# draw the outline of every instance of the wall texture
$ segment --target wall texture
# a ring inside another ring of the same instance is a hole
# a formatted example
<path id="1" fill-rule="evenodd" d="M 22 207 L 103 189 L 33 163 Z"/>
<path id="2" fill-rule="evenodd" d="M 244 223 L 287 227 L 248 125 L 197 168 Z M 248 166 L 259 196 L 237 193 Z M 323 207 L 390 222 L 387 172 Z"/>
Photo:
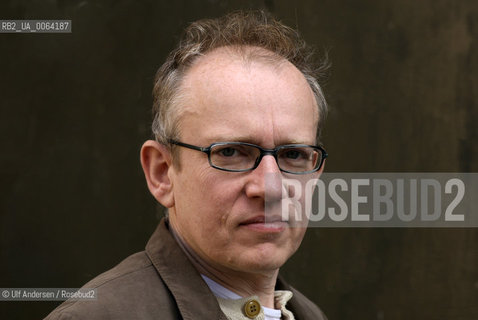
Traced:
<path id="1" fill-rule="evenodd" d="M 149 136 L 152 78 L 187 22 L 203 17 L 214 17 L 238 8 L 267 8 L 289 25 L 298 27 L 308 42 L 316 46 L 319 52 L 328 51 L 332 66 L 324 88 L 331 108 L 323 139 L 330 156 L 325 167 L 328 172 L 477 172 L 478 168 L 478 4 L 475 0 L 319 1 L 220 1 L 66 1 L 6 1 L 0 2 L 0 19 L 72 19 L 72 34 L 0 34 L 0 287 L 77 287 L 130 254 L 142 249 L 158 220 L 160 210 L 146 188 L 139 162 L 139 148 Z M 478 319 L 478 229 L 310 229 L 301 249 L 283 269 L 284 276 L 320 305 L 331 319 Z M 36 302 L 0 302 L 0 319 L 30 319 L 44 317 L 57 303 Z"/>

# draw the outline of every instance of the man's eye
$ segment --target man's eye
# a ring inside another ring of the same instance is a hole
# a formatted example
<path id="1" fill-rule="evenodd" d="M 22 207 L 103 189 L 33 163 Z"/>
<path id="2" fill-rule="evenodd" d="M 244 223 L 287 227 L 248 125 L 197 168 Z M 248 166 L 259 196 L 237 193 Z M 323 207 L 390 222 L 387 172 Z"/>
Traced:
<path id="1" fill-rule="evenodd" d="M 289 150 L 285 152 L 285 157 L 288 159 L 296 159 L 303 158 L 303 157 L 302 153 L 297 150 Z"/>
<path id="2" fill-rule="evenodd" d="M 237 155 L 237 150 L 231 147 L 228 147 L 221 149 L 219 152 L 220 155 L 227 157 L 231 157 L 235 155 Z"/>

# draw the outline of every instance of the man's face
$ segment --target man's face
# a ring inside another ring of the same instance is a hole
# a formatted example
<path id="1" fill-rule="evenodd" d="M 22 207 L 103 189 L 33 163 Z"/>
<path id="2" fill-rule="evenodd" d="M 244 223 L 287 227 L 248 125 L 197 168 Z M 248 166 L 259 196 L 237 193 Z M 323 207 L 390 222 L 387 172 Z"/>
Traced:
<path id="1" fill-rule="evenodd" d="M 314 144 L 318 118 L 316 105 L 313 94 L 304 77 L 293 65 L 286 61 L 278 65 L 264 62 L 247 61 L 225 49 L 218 49 L 201 58 L 188 72 L 182 86 L 185 96 L 182 102 L 186 109 L 180 120 L 180 142 L 206 147 L 214 142 L 235 141 L 252 143 L 270 149 L 280 145 L 293 143 Z M 271 188 L 276 201 L 280 201 L 281 187 L 266 185 L 266 174 L 280 173 L 273 156 L 265 156 L 255 170 L 247 172 L 225 172 L 210 167 L 206 153 L 179 147 L 178 153 L 180 168 L 173 166 L 170 175 L 173 187 L 174 205 L 170 210 L 170 222 L 189 247 L 207 263 L 218 269 L 236 270 L 242 272 L 263 272 L 278 269 L 298 249 L 306 228 L 288 228 L 284 221 L 269 225 L 254 222 L 265 215 L 264 207 L 267 188 Z"/>

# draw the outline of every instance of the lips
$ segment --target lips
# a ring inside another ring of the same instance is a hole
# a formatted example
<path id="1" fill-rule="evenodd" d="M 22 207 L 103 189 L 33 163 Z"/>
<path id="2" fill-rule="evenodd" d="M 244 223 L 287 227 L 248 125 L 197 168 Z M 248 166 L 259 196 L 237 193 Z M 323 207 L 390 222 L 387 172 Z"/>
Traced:
<path id="1" fill-rule="evenodd" d="M 284 222 L 288 222 L 285 220 L 283 220 L 281 216 L 275 216 L 277 215 L 272 216 L 258 215 L 244 221 L 240 223 L 241 225 L 259 223 L 265 223 Z"/>
<path id="2" fill-rule="evenodd" d="M 269 216 L 265 217 L 264 215 L 258 215 L 243 221 L 238 225 L 241 227 L 245 227 L 254 231 L 270 233 L 275 233 L 283 231 L 288 225 L 287 221 L 283 221 L 280 216 L 273 216 L 269 217 Z"/>

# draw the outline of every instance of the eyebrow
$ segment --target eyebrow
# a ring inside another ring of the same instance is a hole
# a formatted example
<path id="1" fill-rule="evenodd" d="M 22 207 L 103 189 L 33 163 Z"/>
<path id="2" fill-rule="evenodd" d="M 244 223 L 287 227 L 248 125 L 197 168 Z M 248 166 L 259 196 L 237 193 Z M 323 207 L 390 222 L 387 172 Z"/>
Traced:
<path id="1" fill-rule="evenodd" d="M 214 136 L 210 138 L 207 138 L 207 141 L 210 141 L 211 143 L 218 142 L 223 142 L 227 141 L 232 142 L 243 142 L 252 143 L 256 144 L 258 141 L 256 140 L 258 139 L 251 136 L 227 136 L 227 138 L 224 138 L 224 136 Z"/>
<path id="2" fill-rule="evenodd" d="M 222 136 L 214 136 L 210 138 L 206 138 L 206 140 L 209 144 L 217 142 L 242 142 L 254 144 L 260 146 L 262 146 L 261 145 L 260 141 L 255 137 L 246 135 L 244 136 L 227 136 L 229 137 L 225 138 Z M 277 146 L 291 144 L 310 144 L 303 140 L 291 139 L 293 140 L 288 140 L 280 141 L 280 143 L 274 145 Z M 311 144 L 315 144 L 315 140 L 314 142 Z"/>

